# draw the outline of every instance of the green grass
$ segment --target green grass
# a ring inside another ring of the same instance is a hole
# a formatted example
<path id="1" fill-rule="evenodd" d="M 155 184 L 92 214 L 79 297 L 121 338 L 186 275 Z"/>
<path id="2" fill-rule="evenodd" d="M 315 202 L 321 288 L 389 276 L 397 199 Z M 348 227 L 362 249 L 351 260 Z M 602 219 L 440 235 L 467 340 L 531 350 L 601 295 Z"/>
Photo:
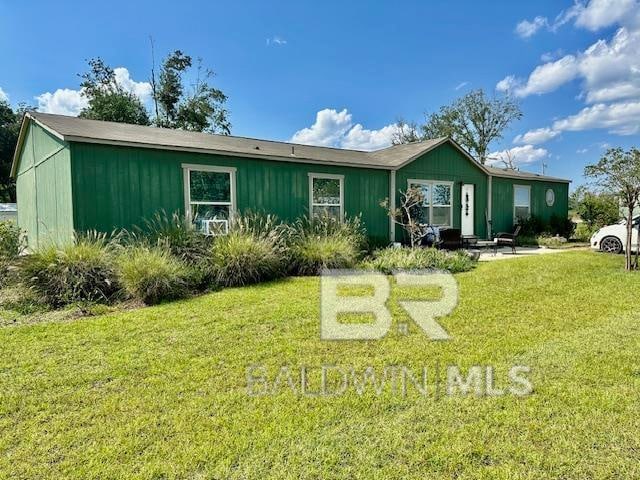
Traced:
<path id="1" fill-rule="evenodd" d="M 395 327 L 410 320 L 397 306 L 397 288 L 389 304 L 395 316 L 392 331 L 381 341 L 328 342 L 319 340 L 319 280 L 313 277 L 285 279 L 250 287 L 230 289 L 179 302 L 101 316 L 0 328 L 0 478 L 206 479 L 215 478 L 383 478 L 540 479 L 638 478 L 640 474 L 640 316 L 637 312 L 640 275 L 623 273 L 623 257 L 577 251 L 479 265 L 475 270 L 456 275 L 461 289 L 458 310 L 440 322 L 454 338 L 448 342 L 432 342 L 411 322 L 406 336 Z M 531 396 L 490 398 L 407 395 L 365 393 L 319 398 L 295 394 L 283 387 L 277 396 L 248 397 L 246 368 L 254 364 L 265 365 L 271 379 L 282 365 L 294 367 L 330 364 L 363 369 L 367 366 L 405 365 L 417 371 L 420 367 L 495 365 L 498 383 L 504 383 L 504 372 L 513 364 L 530 365 L 535 390 Z"/>

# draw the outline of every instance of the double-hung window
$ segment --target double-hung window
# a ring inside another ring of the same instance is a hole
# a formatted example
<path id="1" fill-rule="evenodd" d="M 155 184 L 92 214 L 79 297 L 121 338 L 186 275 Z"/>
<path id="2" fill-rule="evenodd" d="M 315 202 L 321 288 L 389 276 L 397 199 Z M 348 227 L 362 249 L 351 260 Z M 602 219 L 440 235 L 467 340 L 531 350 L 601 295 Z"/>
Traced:
<path id="1" fill-rule="evenodd" d="M 344 214 L 344 177 L 340 175 L 319 174 L 309 173 L 309 180 L 310 212 L 312 217 L 321 216 L 327 216 L 342 221 Z"/>
<path id="2" fill-rule="evenodd" d="M 521 219 L 528 219 L 530 216 L 530 186 L 520 185 L 513 185 L 514 193 L 514 198 L 513 205 L 514 203 L 513 217 L 516 222 Z"/>
<path id="3" fill-rule="evenodd" d="M 227 233 L 230 219 L 235 210 L 235 168 L 200 165 L 183 165 L 185 188 L 185 209 L 187 216 L 198 230 L 208 235 L 217 235 Z"/>
<path id="4" fill-rule="evenodd" d="M 453 186 L 452 182 L 424 180 L 409 180 L 409 187 L 419 189 L 423 195 L 423 214 L 422 222 L 432 225 L 441 226 L 452 226 L 453 204 L 452 190 Z"/>

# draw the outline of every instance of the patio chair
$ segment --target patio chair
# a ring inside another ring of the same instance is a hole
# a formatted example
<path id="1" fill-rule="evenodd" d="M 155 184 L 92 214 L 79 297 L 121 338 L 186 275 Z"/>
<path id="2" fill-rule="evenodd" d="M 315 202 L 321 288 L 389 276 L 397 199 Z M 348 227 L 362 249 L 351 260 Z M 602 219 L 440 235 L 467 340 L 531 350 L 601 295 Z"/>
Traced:
<path id="1" fill-rule="evenodd" d="M 439 241 L 436 246 L 441 249 L 452 250 L 457 250 L 462 248 L 462 237 L 460 229 L 452 228 L 440 229 Z"/>
<path id="2" fill-rule="evenodd" d="M 513 254 L 516 254 L 516 241 L 519 234 L 521 230 L 521 226 L 517 225 L 513 233 L 501 232 L 497 234 L 494 238 L 494 253 L 497 253 L 497 249 L 502 246 L 506 246 L 511 247 Z"/>

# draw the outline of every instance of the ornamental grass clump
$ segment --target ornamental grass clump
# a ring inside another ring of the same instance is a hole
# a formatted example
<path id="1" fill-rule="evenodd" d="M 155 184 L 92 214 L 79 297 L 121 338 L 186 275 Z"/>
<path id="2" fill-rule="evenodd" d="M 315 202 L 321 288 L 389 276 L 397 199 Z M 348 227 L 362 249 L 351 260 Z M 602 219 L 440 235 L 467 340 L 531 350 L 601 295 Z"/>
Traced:
<path id="1" fill-rule="evenodd" d="M 247 285 L 281 277 L 286 274 L 286 244 L 284 239 L 286 227 L 282 224 L 272 215 L 248 214 L 232 219 L 229 234 L 216 237 L 211 245 L 209 263 L 215 281 L 218 285 L 227 287 Z"/>
<path id="2" fill-rule="evenodd" d="M 290 227 L 288 237 L 289 269 L 291 273 L 298 275 L 317 275 L 324 269 L 351 268 L 355 266 L 362 257 L 366 249 L 366 233 L 359 217 L 349 218 L 342 222 L 338 219 L 327 216 L 322 216 L 310 218 L 305 216 L 300 218 Z"/>
<path id="3" fill-rule="evenodd" d="M 117 264 L 118 277 L 128 297 L 141 301 L 148 305 L 158 304 L 164 301 L 185 297 L 188 292 L 189 270 L 165 248 L 157 247 L 150 247 L 146 245 L 139 245 L 122 249 L 118 257 Z"/>
<path id="4" fill-rule="evenodd" d="M 458 251 L 450 252 L 433 248 L 410 248 L 406 247 L 398 248 L 393 248 L 389 247 L 375 251 L 371 257 L 363 262 L 361 266 L 366 269 L 377 270 L 390 275 L 393 271 L 400 270 L 432 269 L 439 270 L 444 270 L 454 273 L 469 271 L 474 267 L 476 262 L 465 251 Z"/>
<path id="5" fill-rule="evenodd" d="M 53 245 L 42 248 L 23 258 L 19 264 L 19 273 L 24 284 L 30 288 L 50 306 L 59 307 L 76 303 L 110 303 L 118 297 L 120 288 L 114 265 L 114 252 L 112 244 L 103 233 L 89 232 L 83 235 L 77 235 L 74 243 L 58 247 Z"/>

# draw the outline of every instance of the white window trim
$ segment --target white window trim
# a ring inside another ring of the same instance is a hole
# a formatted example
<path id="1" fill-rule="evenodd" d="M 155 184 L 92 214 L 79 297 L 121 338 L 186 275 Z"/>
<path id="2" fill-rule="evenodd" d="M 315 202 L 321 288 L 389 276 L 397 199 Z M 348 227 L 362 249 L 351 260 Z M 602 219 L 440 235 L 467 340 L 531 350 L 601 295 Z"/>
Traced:
<path id="1" fill-rule="evenodd" d="M 212 205 L 229 206 L 229 213 L 230 217 L 236 213 L 236 167 L 228 167 L 193 164 L 182 164 L 183 172 L 184 192 L 185 214 L 189 222 L 192 222 L 191 204 L 204 205 Z M 192 202 L 190 198 L 190 171 L 216 172 L 221 173 L 226 173 L 230 174 L 230 202 L 202 202 L 196 201 Z"/>
<path id="2" fill-rule="evenodd" d="M 317 173 L 308 173 L 309 181 L 309 213 L 310 217 L 313 217 L 313 207 L 334 207 L 338 205 L 334 204 L 321 204 L 313 202 L 313 183 L 314 179 L 328 179 L 339 180 L 340 196 L 340 222 L 344 221 L 344 175 L 327 174 Z"/>
<path id="3" fill-rule="evenodd" d="M 527 185 L 513 184 L 513 218 L 514 224 L 518 220 L 516 216 L 516 207 L 528 207 L 528 215 L 527 219 L 531 217 L 531 185 Z M 528 205 L 516 205 L 516 188 L 522 188 L 527 189 L 528 193 Z"/>
<path id="4" fill-rule="evenodd" d="M 412 184 L 426 185 L 430 187 L 429 192 L 431 198 L 429 198 L 429 217 L 428 221 L 429 225 L 433 225 L 433 207 L 450 207 L 450 223 L 448 224 L 437 226 L 449 227 L 453 227 L 453 214 L 454 192 L 454 182 L 452 181 L 435 180 L 415 179 L 407 179 L 407 188 L 411 188 Z M 432 203 L 433 191 L 433 185 L 446 185 L 450 187 L 450 205 L 436 205 Z"/>

